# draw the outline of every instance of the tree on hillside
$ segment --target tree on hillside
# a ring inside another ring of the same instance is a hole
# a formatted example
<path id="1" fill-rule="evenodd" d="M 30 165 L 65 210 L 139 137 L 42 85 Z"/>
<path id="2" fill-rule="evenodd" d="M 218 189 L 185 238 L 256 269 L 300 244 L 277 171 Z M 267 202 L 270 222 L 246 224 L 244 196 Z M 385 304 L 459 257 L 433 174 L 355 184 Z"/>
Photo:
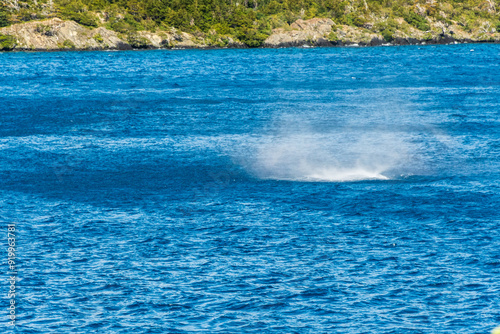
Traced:
<path id="1" fill-rule="evenodd" d="M 1 4 L 0 5 L 0 27 L 4 27 L 9 25 L 10 23 L 9 18 L 10 14 L 7 9 L 5 5 Z"/>

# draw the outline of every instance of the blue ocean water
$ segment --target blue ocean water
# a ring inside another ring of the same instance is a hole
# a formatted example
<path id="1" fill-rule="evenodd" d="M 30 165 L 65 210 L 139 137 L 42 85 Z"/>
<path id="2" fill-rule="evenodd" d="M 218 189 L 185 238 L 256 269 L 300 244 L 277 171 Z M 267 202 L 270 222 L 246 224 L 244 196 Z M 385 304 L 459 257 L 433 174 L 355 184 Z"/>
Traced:
<path id="1" fill-rule="evenodd" d="M 18 274 L 17 331 L 24 333 L 244 333 L 487 333 L 500 324 L 500 45 L 454 45 L 363 48 L 150 51 L 122 52 L 0 53 L 0 220 L 3 226 L 16 221 Z M 7 325 L 7 282 L 2 290 L 5 330 Z"/>

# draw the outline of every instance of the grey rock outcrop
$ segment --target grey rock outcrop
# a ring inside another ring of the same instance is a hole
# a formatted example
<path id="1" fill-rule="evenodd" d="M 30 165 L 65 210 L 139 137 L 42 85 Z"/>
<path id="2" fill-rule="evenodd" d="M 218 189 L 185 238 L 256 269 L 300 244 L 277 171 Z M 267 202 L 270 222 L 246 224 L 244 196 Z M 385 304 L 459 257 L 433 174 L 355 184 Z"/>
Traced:
<path id="1" fill-rule="evenodd" d="M 272 34 L 265 40 L 264 46 L 269 47 L 312 46 L 343 46 L 347 45 L 374 46 L 388 44 L 398 45 L 421 44 L 438 44 L 488 42 L 500 42 L 500 33 L 482 28 L 472 32 L 465 32 L 457 23 L 447 27 L 440 22 L 430 21 L 431 30 L 425 32 L 417 29 L 405 22 L 402 17 L 396 20 L 402 30 L 396 30 L 391 41 L 387 42 L 380 33 L 372 31 L 374 24 L 369 22 L 363 27 L 356 27 L 344 25 L 336 25 L 331 19 L 317 18 L 308 20 L 298 20 L 287 27 L 274 29 Z"/>
<path id="2" fill-rule="evenodd" d="M 32 21 L 7 27 L 0 29 L 0 34 L 13 36 L 17 41 L 16 45 L 14 50 L 59 50 L 64 49 L 87 50 L 100 50 L 107 49 L 124 50 L 136 48 L 206 48 L 211 46 L 189 34 L 175 30 L 155 32 L 140 31 L 132 35 L 126 35 L 115 32 L 102 27 L 91 29 L 80 25 L 73 21 L 66 21 L 56 18 L 40 21 Z"/>
<path id="3" fill-rule="evenodd" d="M 334 45 L 328 40 L 328 35 L 332 30 L 334 23 L 331 19 L 315 18 L 316 19 L 304 20 L 300 19 L 290 25 L 290 29 L 286 30 L 282 28 L 273 29 L 273 33 L 264 41 L 264 47 L 277 47 L 300 46 L 306 45 L 313 46 L 330 46 Z"/>

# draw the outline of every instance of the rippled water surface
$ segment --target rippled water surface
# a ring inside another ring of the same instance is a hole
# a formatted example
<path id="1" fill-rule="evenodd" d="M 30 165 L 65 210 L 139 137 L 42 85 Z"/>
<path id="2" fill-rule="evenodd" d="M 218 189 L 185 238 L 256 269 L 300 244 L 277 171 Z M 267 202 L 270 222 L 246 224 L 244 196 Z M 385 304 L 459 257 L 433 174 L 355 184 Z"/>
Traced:
<path id="1" fill-rule="evenodd" d="M 500 323 L 500 78 L 500 45 L 455 45 L 451 46 L 255 50 L 17 53 L 0 53 L 0 222 L 5 225 L 17 221 L 18 272 L 18 331 L 25 333 L 183 333 L 200 332 L 243 333 L 487 333 Z M 2 288 L 4 311 L 8 304 L 6 282 Z"/>

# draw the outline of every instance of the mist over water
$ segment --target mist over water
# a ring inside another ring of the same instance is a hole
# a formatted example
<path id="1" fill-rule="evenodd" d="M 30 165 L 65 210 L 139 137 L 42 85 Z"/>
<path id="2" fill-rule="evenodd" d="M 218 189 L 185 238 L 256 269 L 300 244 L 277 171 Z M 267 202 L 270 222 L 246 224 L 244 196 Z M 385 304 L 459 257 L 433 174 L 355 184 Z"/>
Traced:
<path id="1" fill-rule="evenodd" d="M 302 116 L 287 115 L 278 122 L 276 127 L 271 134 L 264 134 L 259 142 L 254 145 L 252 153 L 244 164 L 246 169 L 252 174 L 261 179 L 270 179 L 309 182 L 335 182 L 369 180 L 386 180 L 427 173 L 430 165 L 430 152 L 422 151 L 422 142 L 430 139 L 439 142 L 430 130 L 426 135 L 415 136 L 406 127 L 370 124 L 370 119 L 355 126 L 350 124 L 341 125 L 337 123 L 329 125 L 315 124 Z"/>

